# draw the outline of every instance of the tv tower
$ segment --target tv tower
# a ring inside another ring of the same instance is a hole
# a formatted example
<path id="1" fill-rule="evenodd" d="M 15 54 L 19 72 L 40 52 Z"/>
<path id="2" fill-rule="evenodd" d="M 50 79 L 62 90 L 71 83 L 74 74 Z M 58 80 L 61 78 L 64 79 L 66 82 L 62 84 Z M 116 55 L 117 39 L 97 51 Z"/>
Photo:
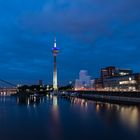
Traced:
<path id="1" fill-rule="evenodd" d="M 57 60 L 56 60 L 58 52 L 59 52 L 57 47 L 56 44 L 56 37 L 54 40 L 54 47 L 52 49 L 53 56 L 54 60 L 54 64 L 53 75 L 53 90 L 56 91 L 58 90 L 58 86 L 57 77 Z"/>

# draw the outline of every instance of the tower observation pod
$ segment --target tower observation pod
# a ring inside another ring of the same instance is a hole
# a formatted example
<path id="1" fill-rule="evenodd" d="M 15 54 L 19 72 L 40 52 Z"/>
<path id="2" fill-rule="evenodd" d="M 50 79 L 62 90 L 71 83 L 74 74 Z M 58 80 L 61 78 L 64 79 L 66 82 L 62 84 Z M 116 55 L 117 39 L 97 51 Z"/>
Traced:
<path id="1" fill-rule="evenodd" d="M 54 60 L 53 64 L 54 62 L 53 67 L 53 89 L 54 91 L 58 91 L 58 87 L 57 74 L 57 55 L 59 51 L 56 44 L 56 37 L 54 41 L 54 45 L 52 49 L 52 51 Z"/>

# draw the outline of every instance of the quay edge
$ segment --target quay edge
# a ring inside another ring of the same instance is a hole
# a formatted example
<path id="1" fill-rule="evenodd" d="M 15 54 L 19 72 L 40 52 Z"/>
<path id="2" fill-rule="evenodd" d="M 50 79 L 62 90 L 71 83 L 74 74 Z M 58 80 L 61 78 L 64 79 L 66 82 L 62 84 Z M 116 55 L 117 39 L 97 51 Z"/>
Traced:
<path id="1" fill-rule="evenodd" d="M 71 92 L 76 94 L 77 95 L 75 96 L 81 98 L 86 99 L 98 101 L 107 102 L 121 104 L 137 105 L 140 105 L 140 92 L 120 92 L 104 91 L 75 91 Z"/>

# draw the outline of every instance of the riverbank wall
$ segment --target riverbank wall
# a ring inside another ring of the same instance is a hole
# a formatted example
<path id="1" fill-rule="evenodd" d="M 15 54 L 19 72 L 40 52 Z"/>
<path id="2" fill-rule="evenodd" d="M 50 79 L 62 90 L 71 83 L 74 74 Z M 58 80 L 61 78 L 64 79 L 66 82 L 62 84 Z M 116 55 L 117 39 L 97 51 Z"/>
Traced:
<path id="1" fill-rule="evenodd" d="M 108 102 L 120 104 L 127 104 L 140 105 L 140 92 L 119 92 L 103 91 L 77 91 L 75 92 L 77 96 L 77 97 L 85 99 L 95 100 L 97 101 Z"/>

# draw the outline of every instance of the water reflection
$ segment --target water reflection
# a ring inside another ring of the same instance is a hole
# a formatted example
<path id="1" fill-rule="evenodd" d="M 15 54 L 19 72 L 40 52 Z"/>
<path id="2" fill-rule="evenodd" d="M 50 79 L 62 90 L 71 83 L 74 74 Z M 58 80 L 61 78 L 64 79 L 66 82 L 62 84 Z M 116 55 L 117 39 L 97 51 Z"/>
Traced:
<path id="1" fill-rule="evenodd" d="M 138 108 L 136 107 L 132 107 L 126 108 L 128 107 L 122 107 L 120 110 L 120 115 L 119 113 L 122 122 L 126 125 L 130 127 L 130 128 L 137 129 L 139 125 L 140 114 Z"/>
<path id="2" fill-rule="evenodd" d="M 135 138 L 134 137 L 140 138 L 140 107 L 134 106 L 128 106 L 97 102 L 75 98 L 59 98 L 56 96 L 48 96 L 50 95 L 39 98 L 39 100 L 32 97 L 23 99 L 14 97 L 0 97 L 0 121 L 1 125 L 0 130 L 1 139 L 6 140 L 15 140 L 18 136 L 22 140 L 28 139 L 32 139 L 36 140 L 40 139 L 42 140 L 46 139 L 53 140 L 62 140 L 85 139 L 83 140 L 89 139 L 94 140 L 101 139 L 99 140 L 106 139 L 126 139 L 130 140 Z M 26 104 L 22 106 L 20 104 Z"/>
<path id="3" fill-rule="evenodd" d="M 76 98 L 72 97 L 71 99 L 70 97 L 70 101 L 72 105 L 78 105 L 83 111 L 87 111 L 88 105 L 88 104 L 87 100 L 83 99 Z"/>
<path id="4" fill-rule="evenodd" d="M 32 112 L 32 106 L 36 109 L 34 111 L 34 112 L 37 117 L 40 114 L 37 111 L 38 108 L 35 108 L 35 107 L 40 104 L 41 105 L 42 105 L 47 102 L 50 105 L 48 109 L 50 110 L 49 112 L 49 116 L 46 116 L 46 120 L 47 118 L 51 119 L 49 121 L 49 126 L 50 126 L 48 129 L 48 125 L 46 125 L 49 139 L 52 140 L 58 140 L 62 139 L 62 130 L 60 120 L 60 116 L 58 102 L 58 98 L 57 96 L 47 95 L 48 96 L 41 97 L 37 97 L 33 96 L 27 97 L 23 96 L 21 97 L 17 97 L 17 104 L 19 105 L 23 105 L 21 104 L 27 105 L 29 112 L 30 115 Z M 46 111 L 48 111 L 47 109 Z"/>
<path id="5" fill-rule="evenodd" d="M 132 130 L 140 128 L 140 108 L 137 106 L 131 106 L 121 105 L 106 103 L 92 101 L 76 98 L 70 98 L 69 101 L 71 102 L 72 108 L 80 109 L 85 112 L 83 115 L 83 116 L 87 114 L 85 114 L 87 111 L 87 113 L 91 111 L 95 111 L 98 116 L 102 120 L 108 124 L 106 125 L 113 125 L 114 122 L 118 122 L 122 125 Z M 58 103 L 58 97 L 56 96 L 50 96 L 39 98 L 32 96 L 24 98 L 18 97 L 17 98 L 17 104 L 26 104 L 27 106 L 34 105 L 32 106 L 36 107 L 36 105 L 45 103 L 45 100 L 52 101 L 51 111 L 51 115 L 52 129 L 55 129 L 52 132 L 54 136 L 60 134 L 61 123 L 60 122 L 60 115 Z M 1 96 L 0 100 L 1 102 L 5 102 L 5 98 L 7 100 L 9 99 L 5 97 L 2 98 Z M 10 97 L 9 100 L 11 100 Z"/>
<path id="6" fill-rule="evenodd" d="M 58 104 L 58 100 L 57 96 L 53 96 L 52 101 L 53 102 L 52 109 L 52 116 L 55 123 L 55 124 L 59 123 L 59 117 Z"/>
<path id="7" fill-rule="evenodd" d="M 52 106 L 51 111 L 52 109 L 51 113 L 52 111 L 51 115 L 51 119 L 50 124 L 51 122 L 50 135 L 50 139 L 53 140 L 61 140 L 62 138 L 62 131 L 61 133 L 62 129 L 61 128 L 60 117 L 58 103 L 58 98 L 59 97 L 55 96 L 50 97 L 52 98 Z"/>
<path id="8" fill-rule="evenodd" d="M 40 103 L 41 103 L 42 100 L 43 99 L 38 96 L 30 95 L 32 96 L 26 96 L 22 95 L 24 96 L 17 96 L 17 104 L 20 104 L 18 105 L 23 104 L 24 104 L 28 106 L 30 105 L 34 105 L 35 106 Z"/>
<path id="9" fill-rule="evenodd" d="M 137 129 L 140 127 L 140 108 L 137 106 L 132 106 L 120 105 L 107 103 L 99 102 L 89 101 L 77 98 L 73 98 L 72 97 L 71 102 L 74 105 L 79 105 L 84 111 L 86 107 L 87 112 L 88 111 L 91 111 L 92 108 L 93 112 L 95 109 L 96 114 L 103 120 L 109 125 L 113 125 L 114 122 L 120 122 L 120 124 L 126 126 L 127 128 L 132 130 Z"/>

